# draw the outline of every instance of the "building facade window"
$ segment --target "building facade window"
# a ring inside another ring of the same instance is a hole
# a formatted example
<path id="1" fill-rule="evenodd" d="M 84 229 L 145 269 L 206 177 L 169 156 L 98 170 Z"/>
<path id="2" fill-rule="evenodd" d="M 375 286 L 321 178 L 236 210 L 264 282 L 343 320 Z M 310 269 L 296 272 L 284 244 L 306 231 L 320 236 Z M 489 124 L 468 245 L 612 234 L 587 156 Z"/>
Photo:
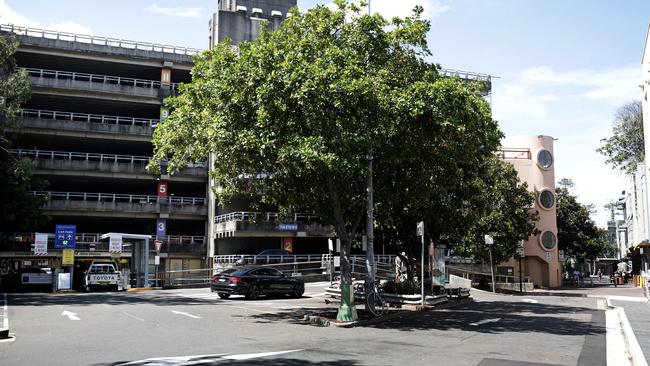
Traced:
<path id="1" fill-rule="evenodd" d="M 543 149 L 538 152 L 537 157 L 537 162 L 539 166 L 545 169 L 547 169 L 551 167 L 553 163 L 553 156 L 550 151 Z"/>
<path id="2" fill-rule="evenodd" d="M 557 238 L 556 236 L 553 232 L 549 231 L 544 231 L 541 235 L 540 237 L 540 241 L 542 245 L 545 250 L 552 250 L 556 247 L 557 243 Z"/>
<path id="3" fill-rule="evenodd" d="M 539 205 L 544 209 L 548 209 L 546 210 L 553 208 L 555 204 L 555 195 L 550 190 L 546 189 L 545 189 L 540 192 L 539 197 Z"/>

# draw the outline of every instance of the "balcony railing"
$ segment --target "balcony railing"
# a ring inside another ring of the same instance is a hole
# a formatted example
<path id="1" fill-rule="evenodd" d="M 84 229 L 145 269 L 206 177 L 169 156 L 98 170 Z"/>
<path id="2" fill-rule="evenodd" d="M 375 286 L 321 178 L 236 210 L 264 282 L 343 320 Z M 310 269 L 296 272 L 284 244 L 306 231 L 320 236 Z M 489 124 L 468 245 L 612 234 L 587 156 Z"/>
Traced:
<path id="1" fill-rule="evenodd" d="M 108 84 L 112 85 L 127 86 L 152 89 L 159 89 L 164 85 L 159 81 L 114 76 L 63 71 L 45 69 L 25 68 L 28 74 L 33 77 L 54 79 L 61 80 L 68 80 Z M 177 90 L 178 85 L 175 83 L 165 84 L 170 86 L 168 87 L 173 91 Z"/>
<path id="2" fill-rule="evenodd" d="M 171 253 L 180 252 L 199 253 L 204 254 L 206 249 L 205 240 L 205 236 L 168 235 L 170 236 L 156 236 L 152 235 L 150 242 L 150 252 L 155 252 L 154 239 L 163 240 L 163 244 L 161 248 L 161 253 Z M 100 240 L 102 234 L 96 233 L 76 233 L 75 251 L 82 252 L 108 252 L 109 246 L 108 240 Z M 32 252 L 35 239 L 34 233 L 13 233 L 9 241 L 3 242 L 0 246 L 0 251 Z M 48 233 L 48 252 L 56 251 L 61 249 L 55 248 L 55 233 Z M 124 252 L 128 253 L 132 250 L 129 245 L 123 247 Z M 128 244 L 128 240 L 124 242 Z"/>
<path id="3" fill-rule="evenodd" d="M 498 151 L 498 155 L 503 159 L 522 160 L 531 160 L 532 158 L 531 150 L 528 148 L 505 148 Z"/>
<path id="4" fill-rule="evenodd" d="M 26 117 L 67 121 L 85 122 L 103 124 L 116 125 L 137 126 L 154 127 L 161 121 L 158 119 L 151 119 L 135 118 L 118 116 L 104 115 L 90 114 L 67 112 L 45 110 L 29 109 L 23 109 L 19 112 L 21 116 Z"/>
<path id="5" fill-rule="evenodd" d="M 16 156 L 21 157 L 27 157 L 33 159 L 65 160 L 86 161 L 109 163 L 113 163 L 136 164 L 145 165 L 149 163 L 151 157 L 143 156 L 117 155 L 109 154 L 86 153 L 43 150 L 14 149 L 10 151 Z"/>
<path id="6" fill-rule="evenodd" d="M 0 25 L 0 31 L 9 32 L 19 35 L 76 42 L 86 43 L 95 45 L 117 47 L 129 49 L 167 53 L 185 55 L 194 55 L 203 51 L 199 49 L 145 42 L 127 40 L 97 36 L 89 35 L 83 35 L 79 34 L 34 28 L 23 27 L 12 25 Z"/>
<path id="7" fill-rule="evenodd" d="M 31 159 L 73 161 L 81 161 L 105 163 L 111 164 L 115 163 L 145 166 L 150 162 L 151 157 L 145 156 L 118 155 L 112 154 L 73 152 L 44 150 L 22 149 L 13 149 L 9 152 L 18 157 L 26 157 Z M 196 163 L 188 163 L 186 169 L 207 169 L 207 162 L 198 162 Z"/>
<path id="8" fill-rule="evenodd" d="M 181 235 L 168 235 L 160 236 L 152 234 L 151 243 L 155 240 L 161 240 L 166 243 L 174 245 L 195 244 L 201 244 L 205 243 L 205 236 Z M 76 233 L 76 243 L 100 243 L 101 239 L 102 233 Z M 34 243 L 35 239 L 35 233 L 13 233 L 11 236 L 14 242 L 26 244 Z M 54 241 L 55 235 L 54 233 L 48 233 L 48 239 Z"/>
<path id="9" fill-rule="evenodd" d="M 490 82 L 492 77 L 491 75 L 487 74 L 473 72 L 465 71 L 450 69 L 440 69 L 439 71 L 443 76 L 448 77 L 457 77 L 463 80 L 483 82 Z"/>
<path id="10" fill-rule="evenodd" d="M 318 219 L 316 215 L 311 215 L 295 213 L 288 216 L 277 212 L 233 212 L 230 213 L 219 215 L 215 217 L 215 223 L 221 223 L 233 221 L 266 221 L 270 222 L 274 221 L 301 222 L 306 222 Z"/>
<path id="11" fill-rule="evenodd" d="M 201 197 L 177 197 L 175 196 L 161 197 L 150 195 L 116 194 L 106 193 L 67 192 L 40 191 L 32 191 L 33 194 L 40 197 L 44 197 L 48 200 L 83 201 L 107 202 L 124 203 L 153 204 L 165 204 L 186 206 L 189 205 L 206 205 L 206 199 Z"/>

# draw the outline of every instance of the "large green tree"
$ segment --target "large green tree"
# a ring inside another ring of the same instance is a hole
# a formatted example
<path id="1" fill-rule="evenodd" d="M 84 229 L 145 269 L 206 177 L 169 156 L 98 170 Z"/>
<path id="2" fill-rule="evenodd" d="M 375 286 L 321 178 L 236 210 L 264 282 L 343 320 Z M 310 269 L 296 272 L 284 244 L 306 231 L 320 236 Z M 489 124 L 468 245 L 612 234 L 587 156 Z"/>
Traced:
<path id="1" fill-rule="evenodd" d="M 596 150 L 607 157 L 606 162 L 615 168 L 630 174 L 636 170 L 638 165 L 643 163 L 644 159 L 644 142 L 642 101 L 634 101 L 621 106 L 617 111 L 613 124 L 612 136 L 601 140 L 602 146 Z"/>
<path id="2" fill-rule="evenodd" d="M 323 221 L 332 223 L 342 243 L 341 256 L 342 289 L 348 292 L 351 286 L 349 256 L 352 242 L 363 226 L 368 159 L 371 155 L 377 169 L 375 176 L 377 220 L 382 221 L 401 214 L 410 215 L 419 221 L 429 217 L 428 228 L 451 227 L 464 219 L 453 214 L 458 211 L 463 199 L 482 194 L 481 188 L 471 186 L 487 169 L 502 136 L 485 100 L 477 95 L 477 87 L 439 76 L 438 67 L 425 62 L 424 57 L 431 55 L 425 42 L 430 23 L 421 19 L 422 8 L 417 7 L 411 17 L 386 20 L 380 15 L 364 15 L 356 5 L 337 0 L 335 10 L 320 6 L 302 13 L 297 8 L 276 32 L 263 31 L 257 41 L 244 43 L 236 51 L 226 42 L 196 57 L 192 83 L 181 86 L 181 94 L 169 102 L 175 111 L 166 123 L 158 126 L 154 135 L 155 156 L 150 166 L 154 169 L 162 159 L 168 159 L 171 173 L 192 161 L 204 160 L 209 153 L 214 154 L 215 163 L 210 170 L 221 205 L 240 195 L 254 196 L 283 210 L 309 212 L 319 215 Z M 346 318 L 345 302 L 338 314 Z"/>
<path id="3" fill-rule="evenodd" d="M 10 153 L 11 142 L 6 133 L 6 129 L 10 128 L 15 131 L 20 127 L 16 118 L 21 104 L 28 99 L 31 91 L 29 78 L 25 71 L 17 68 L 14 55 L 18 47 L 18 43 L 14 36 L 0 36 L 0 96 L 4 98 L 6 104 L 0 110 L 0 232 L 8 232 L 32 230 L 43 219 L 40 215 L 40 208 L 42 201 L 28 192 L 42 183 L 33 178 L 31 161 L 27 159 L 18 159 Z"/>
<path id="4" fill-rule="evenodd" d="M 585 205 L 579 202 L 577 198 L 571 191 L 574 186 L 573 181 L 565 178 L 559 181 L 556 189 L 557 205 L 558 248 L 564 250 L 566 255 L 581 258 L 594 259 L 599 256 L 614 253 L 616 249 L 610 245 L 607 239 L 607 231 L 597 227 L 591 217 L 594 212 L 594 205 Z"/>

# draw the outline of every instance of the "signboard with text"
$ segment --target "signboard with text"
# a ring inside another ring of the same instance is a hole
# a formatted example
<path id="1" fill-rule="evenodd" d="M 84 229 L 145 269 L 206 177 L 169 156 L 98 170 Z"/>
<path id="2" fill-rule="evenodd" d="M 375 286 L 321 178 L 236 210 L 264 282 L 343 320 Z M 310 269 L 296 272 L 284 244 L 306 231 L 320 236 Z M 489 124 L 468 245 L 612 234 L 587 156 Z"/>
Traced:
<path id="1" fill-rule="evenodd" d="M 55 240 L 55 248 L 60 249 L 64 249 L 68 248 L 73 249 L 75 248 L 76 230 L 76 225 L 56 225 Z"/>
<path id="2" fill-rule="evenodd" d="M 74 250 L 72 249 L 63 249 L 63 252 L 62 265 L 74 265 Z"/>
<path id="3" fill-rule="evenodd" d="M 109 240 L 109 252 L 112 253 L 122 253 L 123 244 L 122 235 L 116 234 L 111 234 Z"/>
<path id="4" fill-rule="evenodd" d="M 46 256 L 48 253 L 47 248 L 48 238 L 48 234 L 37 233 L 35 234 L 34 255 L 39 256 Z"/>

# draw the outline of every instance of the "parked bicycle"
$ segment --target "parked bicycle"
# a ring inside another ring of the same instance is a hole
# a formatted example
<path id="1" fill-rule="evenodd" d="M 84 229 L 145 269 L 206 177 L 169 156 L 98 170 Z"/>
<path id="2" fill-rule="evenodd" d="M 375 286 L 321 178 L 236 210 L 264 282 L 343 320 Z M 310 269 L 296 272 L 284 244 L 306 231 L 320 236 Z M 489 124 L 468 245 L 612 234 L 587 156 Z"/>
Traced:
<path id="1" fill-rule="evenodd" d="M 368 308 L 372 314 L 378 317 L 383 315 L 387 309 L 387 303 L 384 299 L 383 294 L 384 293 L 383 288 L 379 280 L 375 280 L 374 283 L 372 292 L 368 293 L 366 296 L 366 303 L 368 304 Z"/>

